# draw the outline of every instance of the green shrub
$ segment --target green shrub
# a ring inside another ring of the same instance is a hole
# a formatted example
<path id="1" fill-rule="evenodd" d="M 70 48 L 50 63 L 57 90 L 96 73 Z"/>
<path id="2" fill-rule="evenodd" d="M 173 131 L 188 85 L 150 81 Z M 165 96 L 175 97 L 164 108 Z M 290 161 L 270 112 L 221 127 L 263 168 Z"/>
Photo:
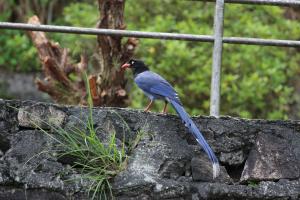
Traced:
<path id="1" fill-rule="evenodd" d="M 98 5 L 96 1 L 90 3 L 76 2 L 72 3 L 64 8 L 62 17 L 57 19 L 54 24 L 61 25 L 71 26 L 86 27 L 90 28 L 92 27 L 96 27 L 97 21 L 99 17 Z M 85 53 L 92 56 L 95 51 L 97 45 L 96 36 L 92 35 L 65 34 L 61 33 L 54 33 L 49 35 L 54 41 L 58 41 L 62 47 L 67 48 L 71 51 L 73 58 L 79 60 L 81 53 Z"/>
<path id="2" fill-rule="evenodd" d="M 298 66 L 300 55 L 292 48 L 265 47 L 259 46 L 225 44 L 223 53 L 221 95 L 221 114 L 253 118 L 266 118 L 270 119 L 287 118 L 293 99 L 292 97 L 294 90 L 289 80 L 299 74 Z M 188 111 L 192 114 L 209 114 L 209 107 L 210 85 L 212 58 L 212 44 L 191 42 L 141 39 L 137 56 L 149 64 L 152 70 L 159 73 L 173 84 Z M 126 8 L 126 21 L 130 30 L 139 30 L 186 33 L 201 34 L 212 34 L 214 8 L 214 4 L 191 1 L 132 1 L 128 0 Z M 234 5 L 226 5 L 224 32 L 224 36 L 255 37 L 285 39 L 297 39 L 300 34 L 300 23 L 283 18 L 284 11 L 281 7 Z M 134 87 L 132 94 L 133 106 L 138 107 L 146 103 L 146 98 Z"/>
<path id="3" fill-rule="evenodd" d="M 4 30 L 0 30 L 0 68 L 13 71 L 18 71 L 27 72 L 37 70 L 39 67 L 36 48 L 32 44 L 27 36 L 23 31 L 12 30 L 8 30 L 2 29 Z M 8 21 L 11 14 L 10 10 L 5 12 L 0 13 L 0 21 Z"/>

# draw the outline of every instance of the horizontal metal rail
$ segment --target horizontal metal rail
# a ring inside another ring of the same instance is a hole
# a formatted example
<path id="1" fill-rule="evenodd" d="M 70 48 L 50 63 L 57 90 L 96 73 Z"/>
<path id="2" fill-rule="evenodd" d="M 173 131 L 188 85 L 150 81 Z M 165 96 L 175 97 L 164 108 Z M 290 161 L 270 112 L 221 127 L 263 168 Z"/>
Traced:
<path id="1" fill-rule="evenodd" d="M 225 0 L 225 3 L 245 4 L 251 4 L 266 5 L 283 6 L 300 6 L 300 0 Z M 198 0 L 196 1 L 207 2 L 215 2 L 215 0 Z"/>
<path id="2" fill-rule="evenodd" d="M 20 23 L 0 22 L 0 29 L 15 29 L 20 30 L 41 31 L 48 32 L 69 33 L 78 34 L 99 35 L 103 35 L 122 36 L 126 37 L 149 38 L 157 39 L 178 40 L 194 41 L 207 42 L 214 42 L 214 37 L 210 35 L 181 34 L 175 33 L 151 32 L 137 31 L 106 29 L 89 28 L 77 27 L 61 26 L 49 25 L 34 25 L 32 24 Z M 300 48 L 300 41 L 292 40 L 263 39 L 257 38 L 232 37 L 231 37 L 223 37 L 223 43 L 238 44 L 256 45 L 271 46 L 296 47 Z"/>
<path id="3" fill-rule="evenodd" d="M 22 23 L 18 23 L 0 22 L 0 28 L 9 29 L 27 30 L 34 31 L 54 32 L 61 33 L 71 33 L 78 34 L 99 35 L 103 35 L 122 36 L 127 37 L 150 38 L 164 39 L 175 40 L 181 40 L 194 41 L 213 42 L 214 40 L 213 36 L 201 35 L 184 34 L 170 33 L 152 32 L 134 31 L 125 30 L 107 29 L 90 28 L 76 27 L 65 26 L 47 25 L 37 25 Z"/>
<path id="4" fill-rule="evenodd" d="M 257 45 L 268 46 L 274 46 L 291 47 L 300 47 L 300 41 L 292 40 L 287 40 L 269 39 L 253 38 L 235 37 L 224 37 L 223 40 L 224 43 L 237 44 Z"/>

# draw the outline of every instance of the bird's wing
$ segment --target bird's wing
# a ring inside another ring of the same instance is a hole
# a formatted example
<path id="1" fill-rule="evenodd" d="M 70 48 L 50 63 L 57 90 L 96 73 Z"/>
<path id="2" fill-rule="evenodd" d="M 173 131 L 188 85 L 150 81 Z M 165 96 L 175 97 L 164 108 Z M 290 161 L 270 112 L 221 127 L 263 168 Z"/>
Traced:
<path id="1" fill-rule="evenodd" d="M 179 97 L 177 93 L 171 85 L 163 78 L 159 75 L 153 72 L 147 71 L 144 72 L 139 74 L 135 79 L 136 84 L 143 90 L 148 93 L 161 96 L 166 97 L 175 101 L 180 104 L 181 104 Z"/>

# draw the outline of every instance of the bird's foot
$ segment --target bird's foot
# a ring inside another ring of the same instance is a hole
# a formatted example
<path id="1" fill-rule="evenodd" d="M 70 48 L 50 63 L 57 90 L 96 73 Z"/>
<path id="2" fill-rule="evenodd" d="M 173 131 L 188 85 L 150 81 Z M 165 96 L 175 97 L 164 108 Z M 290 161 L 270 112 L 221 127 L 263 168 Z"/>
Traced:
<path id="1" fill-rule="evenodd" d="M 163 109 L 161 113 L 163 115 L 167 115 L 167 106 L 168 102 L 166 101 L 165 100 L 165 104 Z"/>
<path id="2" fill-rule="evenodd" d="M 144 109 L 144 112 L 149 112 L 152 106 L 153 102 L 153 100 L 151 100 L 147 107 Z"/>
<path id="3" fill-rule="evenodd" d="M 163 115 L 167 115 L 167 112 L 165 111 L 163 111 L 159 114 Z"/>

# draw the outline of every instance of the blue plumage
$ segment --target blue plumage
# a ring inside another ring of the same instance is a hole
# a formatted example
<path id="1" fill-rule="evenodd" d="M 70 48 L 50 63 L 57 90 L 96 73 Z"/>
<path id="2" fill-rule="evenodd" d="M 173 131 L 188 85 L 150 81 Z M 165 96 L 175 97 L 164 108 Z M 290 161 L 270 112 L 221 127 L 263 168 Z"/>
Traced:
<path id="1" fill-rule="evenodd" d="M 147 108 L 148 110 L 153 101 L 157 99 L 165 100 L 165 101 L 170 103 L 173 107 L 188 129 L 193 135 L 197 141 L 202 147 L 208 156 L 212 163 L 213 167 L 213 179 L 219 175 L 220 169 L 218 160 L 214 153 L 197 127 L 190 117 L 184 109 L 177 93 L 171 85 L 163 78 L 159 75 L 153 72 L 149 71 L 142 61 L 136 60 L 131 60 L 122 66 L 123 69 L 128 67 L 132 68 L 135 76 L 134 80 L 138 87 L 143 90 L 143 92 L 147 95 L 151 102 Z"/>
<path id="2" fill-rule="evenodd" d="M 178 95 L 171 85 L 164 79 L 159 75 L 153 72 L 149 71 L 145 71 L 135 76 L 134 80 L 138 87 L 143 90 L 146 95 L 152 100 L 159 99 L 163 99 L 163 100 L 167 97 L 171 100 L 175 101 L 176 102 L 181 105 L 182 105 L 178 96 Z"/>

